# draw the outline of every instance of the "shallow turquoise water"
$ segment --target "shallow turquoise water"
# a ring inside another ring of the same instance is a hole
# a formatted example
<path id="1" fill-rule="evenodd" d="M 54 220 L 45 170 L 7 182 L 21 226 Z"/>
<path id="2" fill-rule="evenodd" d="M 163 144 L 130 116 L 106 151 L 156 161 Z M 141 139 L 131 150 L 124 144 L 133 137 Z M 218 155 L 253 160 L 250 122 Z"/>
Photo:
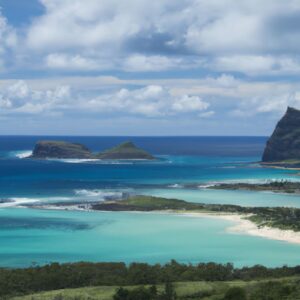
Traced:
<path id="1" fill-rule="evenodd" d="M 102 201 L 105 197 L 120 195 L 120 192 L 139 193 L 182 199 L 193 202 L 234 204 L 248 206 L 287 206 L 300 207 L 300 200 L 298 196 L 292 195 L 238 191 L 220 191 L 200 189 L 196 190 L 175 187 L 181 184 L 202 184 L 226 181 L 260 181 L 277 179 L 300 180 L 295 171 L 262 168 L 256 163 L 260 158 L 266 139 L 242 137 L 230 138 L 215 137 L 163 138 L 133 138 L 137 144 L 155 154 L 159 159 L 153 162 L 129 162 L 123 161 L 88 163 L 80 161 L 38 161 L 17 158 L 21 154 L 31 149 L 35 141 L 46 137 L 0 137 L 0 200 L 8 199 L 16 202 L 37 200 L 46 203 L 61 201 Z M 161 214 L 63 211 L 51 211 L 22 208 L 4 208 L 6 204 L 0 203 L 0 266 L 28 266 L 34 262 L 40 264 L 56 261 L 60 262 L 77 261 L 113 261 L 161 263 L 174 259 L 183 262 L 194 263 L 212 261 L 225 263 L 231 262 L 238 266 L 261 264 L 271 266 L 300 264 L 300 246 L 251 236 L 227 233 L 227 229 L 233 222 L 215 219 Z M 92 150 L 99 150 L 113 145 L 124 138 L 78 137 L 64 137 L 63 139 L 87 144 Z"/>
<path id="2" fill-rule="evenodd" d="M 191 263 L 215 261 L 220 262 L 234 262 L 236 266 L 260 264 L 275 266 L 285 264 L 294 265 L 300 263 L 299 251 L 300 247 L 295 245 L 249 236 L 227 233 L 225 229 L 235 223 L 229 221 L 205 218 L 149 213 L 80 212 L 58 211 L 44 211 L 29 209 L 1 209 L 0 218 L 6 216 L 6 225 L 1 224 L 0 237 L 0 265 L 5 266 L 20 266 L 29 265 L 34 262 L 45 263 L 53 261 L 65 262 L 70 261 L 124 261 L 128 263 L 134 261 L 146 261 L 150 263 L 167 262 L 172 258 L 182 262 Z"/>
<path id="3" fill-rule="evenodd" d="M 172 188 L 167 189 L 151 189 L 141 190 L 139 194 L 142 194 L 170 198 L 181 199 L 186 201 L 199 203 L 220 204 L 233 204 L 243 206 L 277 207 L 281 206 L 292 207 L 296 207 L 300 208 L 300 199 L 299 195 L 288 194 L 284 194 L 268 192 L 244 191 L 213 190 L 209 189 L 190 189 Z"/>

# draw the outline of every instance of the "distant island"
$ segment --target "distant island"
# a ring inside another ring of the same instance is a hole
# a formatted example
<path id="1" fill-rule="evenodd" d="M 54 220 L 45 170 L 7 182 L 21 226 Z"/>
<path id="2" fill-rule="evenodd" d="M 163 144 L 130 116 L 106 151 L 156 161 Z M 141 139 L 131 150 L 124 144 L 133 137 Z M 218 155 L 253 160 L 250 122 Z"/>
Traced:
<path id="1" fill-rule="evenodd" d="M 151 160 L 155 158 L 150 154 L 145 151 L 144 150 L 137 147 L 131 142 L 125 142 L 115 147 L 105 151 L 96 155 L 96 158 L 103 159 L 142 159 Z"/>
<path id="2" fill-rule="evenodd" d="M 262 158 L 262 164 L 266 166 L 271 166 L 289 168 L 300 168 L 300 111 L 294 108 L 288 107 L 286 113 L 278 123 L 273 133 L 269 139 L 264 150 Z"/>
<path id="3" fill-rule="evenodd" d="M 81 144 L 62 141 L 39 141 L 35 146 L 32 154 L 29 158 L 42 159 L 52 158 L 59 159 L 108 159 L 112 160 L 117 159 L 121 159 L 136 160 L 140 159 L 147 160 L 151 160 L 155 159 L 152 155 L 136 146 L 131 142 L 125 142 L 115 147 L 96 154 L 91 152 L 86 146 Z"/>

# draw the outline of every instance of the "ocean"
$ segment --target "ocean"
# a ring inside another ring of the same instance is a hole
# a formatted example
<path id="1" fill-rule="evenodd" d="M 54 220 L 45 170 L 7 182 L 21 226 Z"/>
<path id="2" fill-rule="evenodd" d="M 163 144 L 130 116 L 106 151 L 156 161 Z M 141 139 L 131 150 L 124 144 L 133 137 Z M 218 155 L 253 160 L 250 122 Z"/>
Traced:
<path id="1" fill-rule="evenodd" d="M 0 266 L 11 267 L 24 267 L 33 264 L 44 264 L 52 262 L 95 261 L 111 261 L 163 263 L 175 258 L 180 262 L 193 263 L 213 261 L 223 263 L 231 262 L 238 266 L 249 266 L 262 263 L 267 266 L 294 265 L 300 264 L 300 245 L 230 232 L 228 229 L 235 224 L 231 221 L 169 214 L 146 213 L 69 211 L 47 210 L 19 207 L 23 203 L 50 203 L 64 201 L 101 201 L 106 198 L 127 193 L 161 196 L 202 203 L 235 204 L 245 206 L 281 206 L 300 207 L 300 198 L 296 195 L 279 194 L 260 192 L 207 190 L 204 186 L 217 182 L 260 182 L 279 179 L 296 180 L 300 179 L 296 171 L 263 168 L 258 164 L 267 138 L 263 137 L 48 137 L 26 136 L 1 136 L 0 141 Z M 36 141 L 46 139 L 71 141 L 85 144 L 93 151 L 101 151 L 129 139 L 157 157 L 157 161 L 113 161 L 61 160 L 34 160 L 26 158 L 31 152 Z M 185 184 L 192 184 L 199 188 L 186 188 Z"/>

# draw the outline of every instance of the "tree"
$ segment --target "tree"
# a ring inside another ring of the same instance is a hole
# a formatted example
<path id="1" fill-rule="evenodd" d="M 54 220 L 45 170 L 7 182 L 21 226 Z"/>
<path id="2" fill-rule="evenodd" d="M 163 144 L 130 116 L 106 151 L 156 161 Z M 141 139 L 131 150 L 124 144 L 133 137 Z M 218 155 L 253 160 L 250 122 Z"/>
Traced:
<path id="1" fill-rule="evenodd" d="M 114 296 L 113 297 L 114 300 L 127 300 L 129 295 L 129 291 L 128 290 L 121 287 L 116 291 L 116 292 Z"/>
<path id="2" fill-rule="evenodd" d="M 162 296 L 162 299 L 165 300 L 174 300 L 178 297 L 176 297 L 176 292 L 175 292 L 173 284 L 168 280 L 167 282 L 166 280 L 165 286 L 165 290 Z"/>
<path id="3" fill-rule="evenodd" d="M 224 296 L 223 300 L 246 300 L 247 298 L 246 293 L 244 289 L 240 287 L 232 287 L 228 289 Z"/>

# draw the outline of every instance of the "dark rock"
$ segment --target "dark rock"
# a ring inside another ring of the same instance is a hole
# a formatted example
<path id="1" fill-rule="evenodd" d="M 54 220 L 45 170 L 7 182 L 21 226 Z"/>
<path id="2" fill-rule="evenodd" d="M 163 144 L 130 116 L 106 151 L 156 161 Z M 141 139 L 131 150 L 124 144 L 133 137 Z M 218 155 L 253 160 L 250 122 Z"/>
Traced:
<path id="1" fill-rule="evenodd" d="M 71 158 L 76 159 L 86 159 L 93 158 L 93 155 L 89 149 L 85 146 L 81 144 L 64 142 L 65 141 L 39 141 L 36 145 L 32 154 L 31 158 L 56 158 L 67 159 Z"/>
<path id="2" fill-rule="evenodd" d="M 286 113 L 278 123 L 272 135 L 268 141 L 263 154 L 262 161 L 265 162 L 278 162 L 288 160 L 300 160 L 300 110 L 288 107 Z"/>

